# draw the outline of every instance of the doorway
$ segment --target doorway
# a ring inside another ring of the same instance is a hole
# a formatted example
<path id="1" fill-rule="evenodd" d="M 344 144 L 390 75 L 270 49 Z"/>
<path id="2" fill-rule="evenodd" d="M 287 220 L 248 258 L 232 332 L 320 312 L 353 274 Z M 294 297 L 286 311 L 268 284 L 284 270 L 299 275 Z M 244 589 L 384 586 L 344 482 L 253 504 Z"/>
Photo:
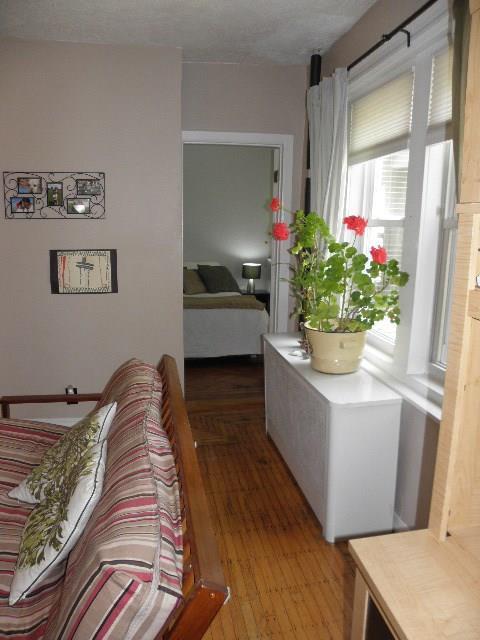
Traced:
<path id="1" fill-rule="evenodd" d="M 272 195 L 279 197 L 286 208 L 290 210 L 291 204 L 293 157 L 293 136 L 289 135 L 244 133 L 187 131 L 183 133 L 183 145 L 226 145 L 240 147 L 260 147 L 270 149 L 274 157 L 276 181 L 274 182 Z M 288 242 L 280 242 L 270 241 L 270 237 L 265 233 L 265 240 L 262 240 L 266 254 L 264 277 L 262 287 L 268 288 L 270 292 L 270 332 L 285 332 L 288 328 L 288 288 L 289 264 Z M 232 263 L 240 264 L 242 260 L 248 261 L 250 257 L 247 253 L 255 249 L 238 247 L 231 255 Z M 268 215 L 265 211 L 263 223 L 267 219 L 266 229 L 269 225 Z M 248 181 L 244 187 L 248 189 Z M 239 250 L 241 254 L 236 255 Z M 223 261 L 228 262 L 228 258 Z"/>

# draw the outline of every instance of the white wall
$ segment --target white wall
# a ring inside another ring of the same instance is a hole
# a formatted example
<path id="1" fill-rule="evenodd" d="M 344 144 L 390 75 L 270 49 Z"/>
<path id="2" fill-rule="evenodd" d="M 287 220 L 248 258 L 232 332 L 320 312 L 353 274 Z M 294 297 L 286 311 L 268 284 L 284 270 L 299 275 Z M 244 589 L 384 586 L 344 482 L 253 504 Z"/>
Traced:
<path id="1" fill-rule="evenodd" d="M 262 278 L 255 283 L 257 289 L 265 289 L 269 283 L 268 278 L 269 271 L 267 259 L 270 254 L 270 238 L 269 234 L 272 217 L 266 206 L 272 195 L 273 173 L 273 150 L 268 148 L 226 145 L 208 145 L 184 144 L 183 160 L 184 261 L 216 261 L 227 266 L 244 290 L 246 282 L 241 276 L 241 266 L 243 262 L 258 262 L 262 264 Z"/>
<path id="2" fill-rule="evenodd" d="M 428 524 L 428 520 L 438 438 L 439 423 L 411 403 L 404 400 L 402 408 L 396 495 L 395 512 L 409 528 L 425 528 Z"/>
<path id="3" fill-rule="evenodd" d="M 68 383 L 78 387 L 79 392 L 100 391 L 117 364 L 134 355 L 156 364 L 165 351 L 183 361 L 181 278 L 181 51 L 173 48 L 11 41 L 0 42 L 0 74 L 3 98 L 0 102 L 0 171 L 104 171 L 106 175 L 106 220 L 6 220 L 0 211 L 0 237 L 2 313 L 0 339 L 0 389 L 2 394 L 35 393 L 60 393 Z M 101 295 L 51 295 L 49 277 L 49 250 L 70 248 L 117 248 L 119 294 Z M 36 407 L 34 415 L 53 415 L 54 407 Z M 68 415 L 66 405 L 55 407 L 56 415 Z"/>
<path id="4" fill-rule="evenodd" d="M 298 65 L 191 64 L 183 65 L 182 98 L 182 130 L 199 131 L 218 131 L 289 134 L 294 136 L 293 196 L 292 201 L 293 210 L 303 206 L 302 199 L 304 180 L 306 116 L 305 97 L 307 86 L 307 67 Z"/>
<path id="5" fill-rule="evenodd" d="M 347 66 L 361 55 L 382 38 L 382 35 L 391 31 L 423 5 L 426 0 L 378 0 L 373 5 L 352 28 L 339 39 L 334 44 L 322 57 L 322 75 L 330 75 L 336 67 Z M 405 38 L 405 34 L 397 34 L 396 38 Z"/>

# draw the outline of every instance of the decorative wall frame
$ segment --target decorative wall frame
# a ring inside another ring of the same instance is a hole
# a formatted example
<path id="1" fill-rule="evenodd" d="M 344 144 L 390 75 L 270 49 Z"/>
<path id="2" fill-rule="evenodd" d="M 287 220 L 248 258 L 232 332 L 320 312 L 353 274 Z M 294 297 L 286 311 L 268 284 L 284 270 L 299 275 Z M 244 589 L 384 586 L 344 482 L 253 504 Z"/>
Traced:
<path id="1" fill-rule="evenodd" d="M 105 172 L 31 172 L 3 172 L 4 190 L 5 219 L 100 219 L 105 218 Z"/>
<path id="2" fill-rule="evenodd" d="M 117 268 L 117 252 L 113 249 L 73 249 L 69 250 L 50 250 L 50 270 L 51 292 L 55 294 L 102 294 L 118 292 Z"/>

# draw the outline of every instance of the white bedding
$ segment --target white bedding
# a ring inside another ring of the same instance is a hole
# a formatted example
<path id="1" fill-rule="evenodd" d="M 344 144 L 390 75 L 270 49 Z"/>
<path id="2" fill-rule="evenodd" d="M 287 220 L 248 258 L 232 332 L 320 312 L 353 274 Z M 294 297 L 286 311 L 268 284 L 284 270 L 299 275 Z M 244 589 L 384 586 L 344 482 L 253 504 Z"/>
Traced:
<path id="1" fill-rule="evenodd" d="M 262 354 L 262 341 L 261 336 L 268 331 L 269 316 L 265 310 L 249 309 L 184 309 L 184 341 L 185 357 L 193 357 L 200 358 L 233 355 Z"/>

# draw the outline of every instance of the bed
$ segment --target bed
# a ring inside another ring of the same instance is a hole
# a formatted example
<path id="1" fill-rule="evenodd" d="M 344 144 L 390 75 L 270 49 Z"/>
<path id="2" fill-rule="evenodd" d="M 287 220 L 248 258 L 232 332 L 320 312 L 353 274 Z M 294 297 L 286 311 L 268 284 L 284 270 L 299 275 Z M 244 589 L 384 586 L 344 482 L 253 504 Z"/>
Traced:
<path id="1" fill-rule="evenodd" d="M 184 349 L 186 358 L 206 358 L 236 355 L 257 355 L 262 353 L 262 335 L 268 332 L 269 317 L 264 305 L 252 296 L 241 294 L 237 284 L 236 290 L 216 291 L 199 291 L 194 293 L 184 287 Z M 185 270 L 195 271 L 196 263 L 186 263 Z M 207 266 L 222 266 L 209 262 Z"/>

